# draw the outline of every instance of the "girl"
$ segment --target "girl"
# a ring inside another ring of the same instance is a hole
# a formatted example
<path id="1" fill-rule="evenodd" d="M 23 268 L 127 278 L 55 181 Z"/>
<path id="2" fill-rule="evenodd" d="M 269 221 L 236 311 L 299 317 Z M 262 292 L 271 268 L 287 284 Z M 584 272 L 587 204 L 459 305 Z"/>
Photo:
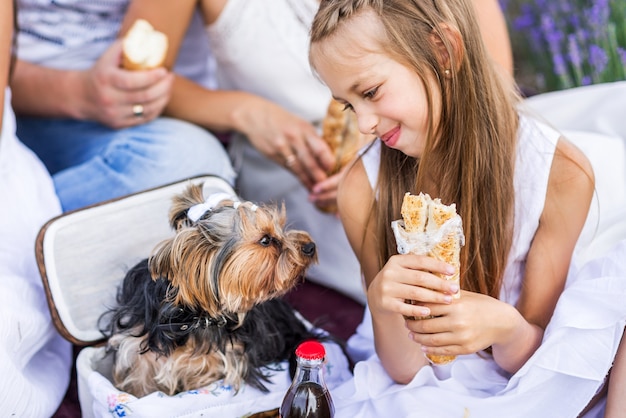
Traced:
<path id="1" fill-rule="evenodd" d="M 557 338 L 558 332 L 546 333 L 547 324 L 564 333 L 555 307 L 565 287 L 574 248 L 586 220 L 594 188 L 593 170 L 583 154 L 556 131 L 523 113 L 514 86 L 499 74 L 488 58 L 470 2 L 463 0 L 341 0 L 323 3 L 312 24 L 310 62 L 337 99 L 357 114 L 360 132 L 374 133 L 380 138 L 352 167 L 341 182 L 338 199 L 339 211 L 349 240 L 363 269 L 377 357 L 356 367 L 354 384 L 336 393 L 338 408 L 355 408 L 365 416 L 389 406 L 396 416 L 409 416 L 418 405 L 423 416 L 502 416 L 503 406 L 521 416 L 574 416 L 582 410 L 602 383 L 619 340 L 620 314 L 607 314 L 613 322 L 599 333 L 607 342 L 592 346 L 604 361 L 592 375 L 581 372 L 581 365 L 563 357 L 580 335 L 572 335 L 572 340 Z M 427 256 L 398 255 L 389 223 L 400 218 L 401 199 L 406 192 L 427 192 L 447 204 L 455 203 L 463 221 L 465 243 L 461 255 L 461 288 L 440 279 L 433 273 L 454 274 L 452 267 Z M 424 354 L 460 356 L 450 366 L 430 367 Z M 381 383 L 378 362 L 393 381 L 423 390 L 409 391 Z M 538 403 L 536 389 L 541 382 L 551 382 L 542 394 L 556 404 Z M 578 317 L 567 325 L 586 330 L 592 325 Z M 595 315 L 599 307 L 590 302 L 579 308 Z M 434 315 L 433 319 L 412 321 L 403 317 Z M 564 406 L 561 399 L 572 394 L 577 401 Z M 452 299 L 460 291 L 460 300 Z"/>

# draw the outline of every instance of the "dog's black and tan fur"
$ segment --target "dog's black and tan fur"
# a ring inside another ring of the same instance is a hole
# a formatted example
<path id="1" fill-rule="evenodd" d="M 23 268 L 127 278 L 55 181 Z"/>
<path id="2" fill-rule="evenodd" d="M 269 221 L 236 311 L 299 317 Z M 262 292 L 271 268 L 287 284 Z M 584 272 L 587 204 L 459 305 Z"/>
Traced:
<path id="1" fill-rule="evenodd" d="M 256 206 L 248 202 L 239 203 L 234 199 L 223 200 L 194 222 L 186 215 L 190 207 L 205 202 L 201 185 L 190 185 L 183 193 L 175 197 L 170 212 L 170 223 L 176 232 L 174 236 L 158 245 L 150 258 L 139 263 L 128 272 L 118 292 L 117 306 L 100 319 L 107 324 L 103 327 L 110 349 L 115 351 L 114 383 L 120 389 L 139 397 L 158 390 L 170 395 L 183 391 L 199 388 L 220 380 L 238 390 L 244 382 L 263 390 L 268 379 L 262 370 L 289 358 L 296 346 L 305 339 L 321 337 L 308 329 L 293 310 L 280 297 L 293 288 L 316 259 L 315 245 L 306 232 L 286 229 L 284 207 L 280 210 L 274 206 Z"/>

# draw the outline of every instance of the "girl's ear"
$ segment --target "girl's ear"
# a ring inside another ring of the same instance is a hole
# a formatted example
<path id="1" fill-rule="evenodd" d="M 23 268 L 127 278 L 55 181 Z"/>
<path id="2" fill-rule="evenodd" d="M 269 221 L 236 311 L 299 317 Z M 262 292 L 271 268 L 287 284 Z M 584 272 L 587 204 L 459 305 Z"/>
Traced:
<path id="1" fill-rule="evenodd" d="M 460 67 L 464 53 L 463 42 L 460 32 L 455 28 L 445 24 L 442 24 L 433 29 L 430 35 L 431 42 L 433 43 L 441 69 L 441 73 L 448 75 L 452 72 L 456 72 Z"/>

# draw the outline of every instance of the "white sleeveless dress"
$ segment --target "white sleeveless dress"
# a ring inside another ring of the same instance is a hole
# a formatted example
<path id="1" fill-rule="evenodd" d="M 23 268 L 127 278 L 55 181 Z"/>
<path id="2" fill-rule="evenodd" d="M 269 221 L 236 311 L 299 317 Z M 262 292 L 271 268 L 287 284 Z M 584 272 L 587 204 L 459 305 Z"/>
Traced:
<path id="1" fill-rule="evenodd" d="M 497 366 L 493 360 L 482 358 L 475 354 L 460 356 L 450 365 L 434 367 L 425 366 L 408 385 L 395 384 L 385 372 L 374 350 L 370 316 L 367 310 L 363 322 L 349 342 L 351 353 L 363 359 L 355 367 L 354 380 L 333 391 L 338 417 L 350 416 L 369 417 L 392 416 L 432 418 L 437 417 L 576 417 L 602 385 L 611 365 L 623 331 L 626 315 L 626 268 L 622 261 L 626 255 L 626 238 L 604 256 L 590 262 L 579 270 L 572 267 L 567 284 L 545 333 L 542 345 L 523 367 L 512 376 Z M 512 304 L 517 302 L 520 293 L 525 262 L 545 201 L 549 172 L 559 133 L 546 125 L 522 117 L 515 171 L 515 234 L 500 299 Z M 379 142 L 362 157 L 371 185 L 377 180 L 381 146 Z"/>
<path id="2" fill-rule="evenodd" d="M 0 325 L 0 400 L 3 416 L 30 417 L 50 417 L 59 407 L 69 383 L 72 360 L 70 344 L 57 333 L 52 323 L 36 261 L 34 249 L 35 239 L 42 225 L 61 211 L 50 176 L 41 162 L 15 137 L 15 119 L 11 108 L 10 91 L 6 88 L 2 129 L 0 137 L 0 194 L 2 201 L 0 205 L 0 310 L 2 314 Z"/>
<path id="3" fill-rule="evenodd" d="M 210 46 L 216 62 L 218 88 L 246 91 L 268 99 L 313 124 L 319 124 L 325 115 L 331 96 L 329 90 L 313 75 L 308 60 L 309 27 L 319 3 L 315 0 L 229 0 L 217 21 L 207 27 Z M 335 215 L 323 213 L 307 200 L 308 192 L 290 172 L 262 155 L 241 135 L 235 135 L 230 142 L 229 151 L 238 175 L 237 190 L 244 199 L 263 202 L 284 202 L 289 224 L 295 228 L 309 231 L 318 246 L 319 263 L 309 270 L 307 277 L 313 281 L 339 291 L 365 304 L 365 298 L 358 261 L 354 255 L 339 219 Z"/>

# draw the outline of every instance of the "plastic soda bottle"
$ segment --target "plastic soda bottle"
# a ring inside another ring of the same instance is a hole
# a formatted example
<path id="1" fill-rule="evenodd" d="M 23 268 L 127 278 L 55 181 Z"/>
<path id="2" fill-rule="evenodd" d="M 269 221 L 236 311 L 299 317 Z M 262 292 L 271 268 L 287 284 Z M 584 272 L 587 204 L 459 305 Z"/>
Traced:
<path id="1" fill-rule="evenodd" d="M 280 418 L 332 418 L 334 414 L 334 407 L 332 399 L 324 379 L 323 366 L 325 355 L 325 349 L 321 342 L 310 340 L 300 344 L 296 350 L 297 366 L 293 380 L 283 400 L 279 412 Z"/>

